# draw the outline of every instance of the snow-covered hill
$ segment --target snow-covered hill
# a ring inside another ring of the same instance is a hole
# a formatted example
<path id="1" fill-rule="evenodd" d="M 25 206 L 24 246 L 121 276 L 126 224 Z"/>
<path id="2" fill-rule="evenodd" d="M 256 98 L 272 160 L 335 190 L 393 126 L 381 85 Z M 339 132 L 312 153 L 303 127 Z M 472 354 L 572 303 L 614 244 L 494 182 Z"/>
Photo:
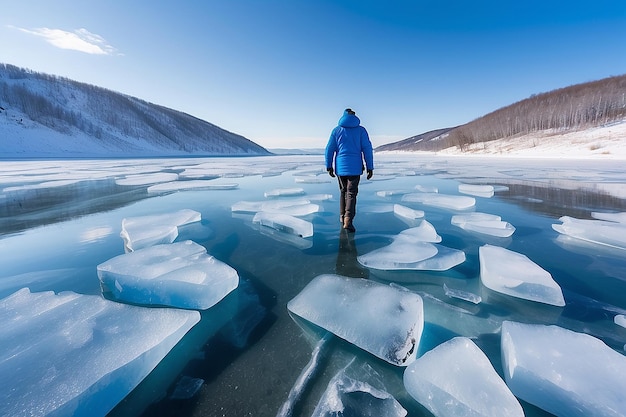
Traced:
<path id="1" fill-rule="evenodd" d="M 9 65 L 0 64 L 0 157 L 118 157 L 200 155 L 265 155 L 270 153 L 259 145 L 241 136 L 189 115 L 132 97 L 101 88 L 50 75 L 36 73 Z"/>
<path id="2" fill-rule="evenodd" d="M 455 146 L 435 152 L 407 151 L 378 151 L 379 154 L 410 153 L 420 153 L 449 156 L 489 156 L 523 158 L 561 158 L 584 159 L 609 159 L 626 160 L 626 120 L 602 126 L 579 130 L 565 132 L 545 131 L 524 135 L 520 135 L 466 146 L 463 150 Z"/>

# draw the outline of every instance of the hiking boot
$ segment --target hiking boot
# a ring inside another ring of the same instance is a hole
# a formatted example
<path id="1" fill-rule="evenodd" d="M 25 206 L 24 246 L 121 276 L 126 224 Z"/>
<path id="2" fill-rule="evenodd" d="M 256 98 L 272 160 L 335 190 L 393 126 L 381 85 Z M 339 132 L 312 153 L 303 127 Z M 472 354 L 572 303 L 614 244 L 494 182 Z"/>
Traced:
<path id="1" fill-rule="evenodd" d="M 356 231 L 352 223 L 352 219 L 345 217 L 343 223 L 343 228 L 349 232 L 354 232 Z"/>

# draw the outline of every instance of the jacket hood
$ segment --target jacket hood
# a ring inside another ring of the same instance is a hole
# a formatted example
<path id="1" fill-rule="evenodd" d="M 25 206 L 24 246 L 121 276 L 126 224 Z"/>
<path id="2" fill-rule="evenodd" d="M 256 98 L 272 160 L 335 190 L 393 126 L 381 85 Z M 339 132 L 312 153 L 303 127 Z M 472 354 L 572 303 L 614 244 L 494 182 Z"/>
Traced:
<path id="1" fill-rule="evenodd" d="M 338 123 L 339 126 L 346 128 L 351 128 L 358 127 L 360 124 L 360 120 L 356 115 L 348 113 L 349 112 L 345 111 L 344 112 Z"/>

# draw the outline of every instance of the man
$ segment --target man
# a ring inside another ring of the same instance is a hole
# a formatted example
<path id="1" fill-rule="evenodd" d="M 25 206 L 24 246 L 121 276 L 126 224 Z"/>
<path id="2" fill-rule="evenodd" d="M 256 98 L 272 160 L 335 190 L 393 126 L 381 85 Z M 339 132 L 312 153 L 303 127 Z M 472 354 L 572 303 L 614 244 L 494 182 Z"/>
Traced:
<path id="1" fill-rule="evenodd" d="M 327 171 L 331 177 L 337 176 L 340 190 L 340 220 L 344 229 L 350 232 L 355 232 L 353 222 L 356 212 L 356 201 L 360 177 L 366 167 L 368 180 L 373 176 L 373 149 L 366 129 L 360 125 L 360 120 L 352 109 L 348 108 L 344 112 L 338 123 L 331 133 L 325 152 L 325 161 Z"/>

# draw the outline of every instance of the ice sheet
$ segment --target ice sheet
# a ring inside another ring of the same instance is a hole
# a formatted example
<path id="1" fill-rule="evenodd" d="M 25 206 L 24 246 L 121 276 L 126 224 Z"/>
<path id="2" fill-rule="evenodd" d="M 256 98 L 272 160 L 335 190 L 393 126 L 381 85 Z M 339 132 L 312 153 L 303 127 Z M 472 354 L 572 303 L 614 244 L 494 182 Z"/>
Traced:
<path id="1" fill-rule="evenodd" d="M 296 297 L 287 304 L 289 311 L 329 331 L 368 352 L 394 365 L 405 366 L 414 361 L 424 325 L 423 304 L 420 296 L 400 287 L 381 284 L 373 281 L 330 274 L 316 276 Z"/>
<path id="2" fill-rule="evenodd" d="M 495 417 L 500 416 L 525 416 L 521 405 L 497 373 L 487 357 L 470 338 L 456 337 L 426 353 L 407 367 L 404 373 L 404 384 L 409 394 L 435 415 L 444 417 L 473 416 Z"/>
<path id="3" fill-rule="evenodd" d="M 111 298 L 124 302 L 146 305 L 159 305 L 193 309 L 208 309 L 220 301 L 238 286 L 239 278 L 236 270 L 206 253 L 206 248 L 192 241 L 184 241 L 171 244 L 156 245 L 115 257 L 97 266 L 97 273 L 101 282 L 103 293 Z"/>
<path id="4" fill-rule="evenodd" d="M 65 292 L 56 295 L 52 292 L 32 293 L 25 288 L 0 301 L 0 374 L 2 378 L 0 389 L 0 416 L 41 416 L 45 415 L 68 416 L 86 416 L 105 415 L 146 377 L 175 345 L 200 319 L 199 312 L 174 309 L 154 309 L 127 305 L 106 300 L 101 297 Z"/>
<path id="5" fill-rule="evenodd" d="M 529 324 L 505 321 L 502 326 L 501 342 L 504 373 L 507 384 L 516 396 L 549 412 L 561 417 L 577 417 L 626 416 L 626 357 L 610 348 L 600 340 L 588 334 L 578 333 L 558 326 Z"/>

